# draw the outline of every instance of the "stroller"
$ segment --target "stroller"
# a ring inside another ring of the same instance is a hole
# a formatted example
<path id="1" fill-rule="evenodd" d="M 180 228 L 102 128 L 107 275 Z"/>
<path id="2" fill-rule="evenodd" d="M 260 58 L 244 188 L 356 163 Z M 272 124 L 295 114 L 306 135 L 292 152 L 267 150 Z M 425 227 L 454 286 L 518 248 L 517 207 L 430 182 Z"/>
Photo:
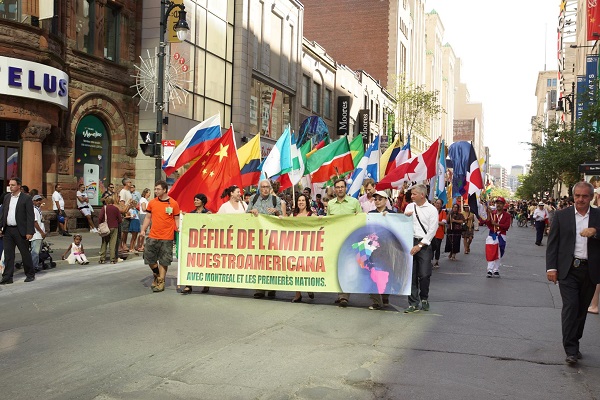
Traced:
<path id="1" fill-rule="evenodd" d="M 36 266 L 36 271 L 41 270 L 45 270 L 55 268 L 57 264 L 53 260 L 51 255 L 49 254 L 53 252 L 50 246 L 53 244 L 44 240 L 42 243 L 39 255 L 39 264 L 40 265 Z"/>

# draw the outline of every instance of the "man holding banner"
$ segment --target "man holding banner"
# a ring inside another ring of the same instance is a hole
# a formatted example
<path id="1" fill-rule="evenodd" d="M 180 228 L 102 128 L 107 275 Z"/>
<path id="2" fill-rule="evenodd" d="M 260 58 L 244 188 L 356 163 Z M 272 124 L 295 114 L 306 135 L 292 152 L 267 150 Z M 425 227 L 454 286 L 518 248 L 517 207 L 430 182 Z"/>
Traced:
<path id="1" fill-rule="evenodd" d="M 346 194 L 346 183 L 344 178 L 336 178 L 334 182 L 334 189 L 336 197 L 329 201 L 327 212 L 327 215 L 345 215 L 362 213 L 362 208 L 358 200 Z M 340 293 L 336 302 L 341 307 L 347 307 L 349 300 L 350 293 Z"/>
<path id="2" fill-rule="evenodd" d="M 413 258 L 412 280 L 411 293 L 408 297 L 409 306 L 404 311 L 404 313 L 413 313 L 419 311 L 419 303 L 423 311 L 429 311 L 430 307 L 429 302 L 429 293 L 430 277 L 432 273 L 432 251 L 431 242 L 438 228 L 438 212 L 436 208 L 427 201 L 427 186 L 423 184 L 419 184 L 411 187 L 411 199 L 414 201 L 405 208 L 404 214 L 413 217 L 414 238 L 413 243 L 413 248 L 409 251 Z"/>

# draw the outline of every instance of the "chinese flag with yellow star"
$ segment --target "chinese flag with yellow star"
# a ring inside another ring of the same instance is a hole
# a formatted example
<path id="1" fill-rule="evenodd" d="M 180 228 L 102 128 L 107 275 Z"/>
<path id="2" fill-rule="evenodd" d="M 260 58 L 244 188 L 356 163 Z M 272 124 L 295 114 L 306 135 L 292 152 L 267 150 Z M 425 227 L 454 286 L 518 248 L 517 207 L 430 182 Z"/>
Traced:
<path id="1" fill-rule="evenodd" d="M 194 195 L 201 193 L 206 195 L 208 200 L 205 207 L 215 214 L 219 208 L 228 198 L 220 199 L 223 190 L 233 185 L 241 187 L 241 178 L 239 164 L 232 126 L 228 131 L 212 145 L 210 149 L 195 162 L 175 183 L 167 194 L 177 201 L 182 211 L 189 212 L 194 211 Z"/>

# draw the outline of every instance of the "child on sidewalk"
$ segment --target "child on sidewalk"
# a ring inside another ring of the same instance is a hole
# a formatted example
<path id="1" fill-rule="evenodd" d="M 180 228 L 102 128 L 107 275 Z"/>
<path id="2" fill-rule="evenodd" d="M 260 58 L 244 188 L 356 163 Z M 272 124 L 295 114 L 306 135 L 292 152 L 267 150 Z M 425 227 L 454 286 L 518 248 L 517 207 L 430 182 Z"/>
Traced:
<path id="1" fill-rule="evenodd" d="M 130 221 L 129 231 L 132 236 L 130 244 L 130 252 L 138 251 L 136 247 L 137 238 L 140 231 L 140 225 L 139 212 L 137 209 L 137 204 L 138 204 L 136 200 L 131 200 L 130 203 L 129 215 Z"/>
<path id="2" fill-rule="evenodd" d="M 83 265 L 90 264 L 86 257 L 82 243 L 82 236 L 79 234 L 75 234 L 73 237 L 73 241 L 66 250 L 62 257 L 63 260 L 67 260 L 69 264 L 73 264 L 78 263 Z M 67 257 L 67 255 L 70 251 L 70 253 Z"/>

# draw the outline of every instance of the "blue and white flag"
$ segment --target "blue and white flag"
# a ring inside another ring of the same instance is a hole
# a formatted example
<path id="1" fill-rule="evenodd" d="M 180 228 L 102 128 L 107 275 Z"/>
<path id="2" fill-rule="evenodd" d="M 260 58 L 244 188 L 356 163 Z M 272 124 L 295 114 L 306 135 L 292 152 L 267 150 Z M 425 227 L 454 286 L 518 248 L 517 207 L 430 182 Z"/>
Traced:
<path id="1" fill-rule="evenodd" d="M 281 136 L 276 143 L 267 157 L 266 157 L 261 166 L 261 178 L 270 178 L 274 176 L 289 172 L 292 168 L 291 143 L 291 135 L 289 125 L 288 125 Z"/>
<path id="2" fill-rule="evenodd" d="M 442 141 L 440 148 L 438 161 L 437 168 L 437 172 L 435 192 L 435 197 L 442 200 L 443 204 L 447 204 L 448 200 L 447 197 L 447 193 L 445 185 L 446 165 L 446 159 L 445 154 L 444 141 Z"/>
<path id="3" fill-rule="evenodd" d="M 371 178 L 378 182 L 379 172 L 380 153 L 379 142 L 379 136 L 377 136 L 367 150 L 359 163 L 355 169 L 351 178 L 352 182 L 346 193 L 353 197 L 358 198 L 360 193 L 360 189 L 365 178 Z"/>

